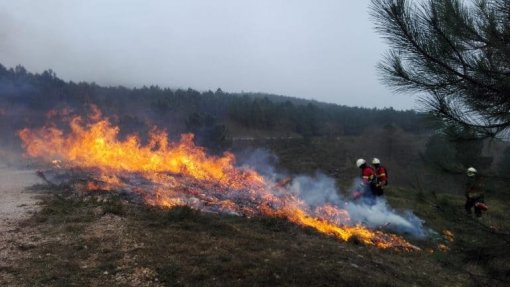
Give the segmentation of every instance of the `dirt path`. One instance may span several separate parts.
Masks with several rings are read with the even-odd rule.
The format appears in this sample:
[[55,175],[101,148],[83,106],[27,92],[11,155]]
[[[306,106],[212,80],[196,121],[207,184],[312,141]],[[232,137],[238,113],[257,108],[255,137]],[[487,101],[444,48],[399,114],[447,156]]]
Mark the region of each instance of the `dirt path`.
[[[16,228],[16,223],[28,216],[37,209],[37,201],[34,197],[34,194],[25,190],[25,188],[37,183],[41,182],[33,170],[20,170],[4,167],[0,167],[0,234],[7,232],[11,231]],[[4,236],[0,235],[0,239]]]
[[22,170],[0,166],[0,266],[0,286],[22,286],[21,282],[17,282],[12,271],[17,261],[22,255],[22,248],[26,242],[37,240],[27,230],[19,229],[19,223],[30,216],[34,212],[38,209],[37,200],[33,197],[36,195],[24,189],[42,181],[36,175],[33,170]]

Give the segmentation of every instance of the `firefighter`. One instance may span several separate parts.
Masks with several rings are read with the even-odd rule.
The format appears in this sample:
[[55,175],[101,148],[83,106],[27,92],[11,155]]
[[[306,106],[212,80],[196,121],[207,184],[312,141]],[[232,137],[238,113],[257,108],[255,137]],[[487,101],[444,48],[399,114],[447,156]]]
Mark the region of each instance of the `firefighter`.
[[375,179],[375,184],[373,188],[375,196],[382,196],[384,193],[384,189],[385,187],[388,183],[388,176],[387,169],[383,166],[381,164],[379,159],[377,158],[373,158],[372,163],[374,171]]
[[477,171],[474,167],[469,167],[466,172],[467,176],[466,189],[465,194],[466,198],[465,209],[468,215],[472,215],[472,208],[474,210],[476,217],[482,217],[482,211],[488,210],[484,202],[484,196],[483,192],[484,188],[482,180]]
[[360,158],[356,162],[356,166],[360,169],[361,173],[361,181],[358,190],[357,196],[355,198],[363,197],[365,203],[371,204],[375,204],[374,197],[374,191],[373,187],[375,179],[374,169],[367,164],[365,160]]

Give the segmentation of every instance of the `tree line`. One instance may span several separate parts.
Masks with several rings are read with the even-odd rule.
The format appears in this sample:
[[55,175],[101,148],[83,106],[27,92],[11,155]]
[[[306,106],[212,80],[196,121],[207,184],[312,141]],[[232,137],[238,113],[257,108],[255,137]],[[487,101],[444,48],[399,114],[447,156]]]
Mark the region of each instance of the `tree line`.
[[135,126],[137,121],[167,127],[175,125],[175,129],[188,130],[192,125],[185,125],[200,117],[208,117],[208,122],[228,126],[232,123],[247,129],[291,132],[304,137],[330,135],[360,135],[366,127],[392,125],[412,133],[420,133],[427,129],[422,120],[423,115],[415,111],[397,111],[391,108],[379,109],[371,109],[320,103],[319,102],[266,94],[244,93],[226,93],[221,90],[200,92],[192,89],[172,89],[155,86],[138,88],[114,87],[103,87],[93,83],[84,83],[66,82],[58,78],[54,72],[49,70],[39,74],[30,73],[22,66],[8,69],[0,64],[0,101],[4,109],[21,112],[31,124],[38,124],[40,119],[48,110],[68,107],[79,113],[85,113],[86,105],[94,104],[100,107],[105,114],[118,116],[123,120]]

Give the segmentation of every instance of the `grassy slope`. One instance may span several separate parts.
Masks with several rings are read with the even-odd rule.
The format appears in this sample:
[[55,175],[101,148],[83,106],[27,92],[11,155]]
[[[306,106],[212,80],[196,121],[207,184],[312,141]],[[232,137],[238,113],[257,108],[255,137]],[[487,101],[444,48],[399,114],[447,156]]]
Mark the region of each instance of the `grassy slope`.
[[[60,190],[39,186],[37,190],[50,192],[43,203],[43,209],[22,227],[19,232],[28,230],[39,235],[28,238],[23,242],[13,242],[24,256],[14,266],[0,266],[0,274],[9,273],[7,277],[0,276],[0,283],[29,286],[275,286],[510,286],[509,243],[510,217],[506,211],[508,197],[501,193],[489,194],[487,200],[491,209],[479,222],[464,215],[462,196],[440,190],[417,190],[407,187],[392,187],[387,192],[387,197],[393,207],[412,210],[426,221],[427,225],[440,233],[447,229],[454,233],[455,241],[448,243],[441,235],[433,236],[428,241],[416,243],[428,251],[416,253],[405,253],[371,248],[352,242],[344,243],[306,228],[298,227],[277,218],[248,218],[202,214],[186,208],[167,210],[145,207],[130,203],[113,194],[91,194],[82,198],[65,189]],[[335,172],[343,173],[343,169],[335,170],[336,157],[330,147],[318,148],[312,155],[303,157],[301,151],[308,146],[276,150],[288,170],[301,171],[325,170],[343,184],[343,178],[335,176]],[[436,250],[439,243],[447,243],[451,248],[446,252]],[[1,278],[14,278],[3,283]]]
[[468,278],[455,270],[443,269],[429,253],[405,253],[366,247],[353,242],[343,243],[309,229],[301,228],[277,218],[246,218],[201,214],[188,208],[165,210],[143,207],[123,201],[114,194],[78,198],[65,192],[57,196],[47,196],[44,209],[26,224],[30,227],[35,228],[43,235],[44,240],[23,245],[24,252],[29,253],[32,260],[24,260],[12,271],[18,280],[29,286],[159,286],[275,286],[410,286],[414,284],[418,286],[464,286]]
[[[478,223],[471,219],[451,217],[461,215],[454,212],[446,216],[424,201],[412,199],[407,190],[393,190],[389,199],[395,205],[412,203],[415,210],[437,230],[448,228],[454,232],[456,238],[449,251],[406,253],[371,248],[353,242],[343,243],[309,229],[298,227],[277,218],[246,218],[202,214],[187,208],[164,210],[140,206],[123,200],[113,194],[78,197],[68,192],[57,193],[52,189],[44,204],[44,208],[26,224],[25,228],[36,229],[40,239],[18,245],[29,260],[23,260],[8,272],[14,273],[17,282],[23,282],[25,286],[268,286],[506,286],[499,279],[504,278],[505,266],[510,261],[503,254],[509,248],[494,238],[496,235],[478,229]],[[417,243],[426,250],[446,241],[439,237],[434,240]],[[461,204],[461,199],[440,200],[439,208],[446,209],[449,204]],[[500,245],[491,256],[487,258],[486,244]],[[498,211],[494,211],[496,216],[502,216]]]

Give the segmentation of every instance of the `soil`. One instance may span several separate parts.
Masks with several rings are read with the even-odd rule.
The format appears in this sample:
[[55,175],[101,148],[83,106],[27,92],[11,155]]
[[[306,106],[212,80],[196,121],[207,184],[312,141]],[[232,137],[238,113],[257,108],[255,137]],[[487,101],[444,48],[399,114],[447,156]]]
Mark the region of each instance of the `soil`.
[[33,170],[23,170],[2,166],[0,166],[0,257],[2,260],[0,263],[0,282],[9,282],[9,272],[5,272],[12,268],[12,263],[14,259],[19,258],[20,252],[26,244],[31,238],[28,234],[19,232],[19,227],[21,222],[29,217],[38,210],[38,201],[35,197],[34,193],[27,190],[26,188],[41,182]]
[[16,223],[24,219],[28,218],[31,214],[37,210],[37,200],[32,192],[25,190],[26,188],[38,183],[42,183],[33,170],[21,170],[4,167],[0,167],[0,234],[3,234],[16,228]]

